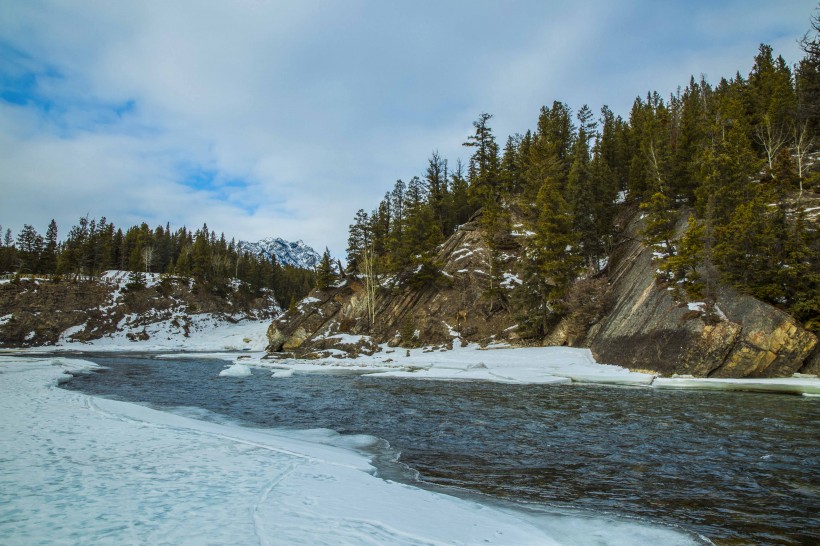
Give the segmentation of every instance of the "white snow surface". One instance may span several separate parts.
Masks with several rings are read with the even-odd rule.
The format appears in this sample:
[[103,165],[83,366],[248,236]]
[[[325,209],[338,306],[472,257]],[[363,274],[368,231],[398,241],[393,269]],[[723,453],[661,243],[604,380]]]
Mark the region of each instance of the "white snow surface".
[[514,273],[506,272],[503,275],[503,280],[501,281],[501,285],[508,289],[513,289],[517,286],[523,284],[522,279]]
[[[434,380],[475,381],[520,384],[567,384],[571,383],[660,388],[748,391],[811,395],[820,393],[820,378],[798,374],[791,378],[773,379],[723,379],[683,377],[661,378],[651,373],[633,372],[623,367],[597,363],[589,349],[562,347],[515,348],[499,343],[482,348],[474,344],[449,350],[439,350],[432,348],[405,349],[382,346],[382,350],[372,355],[361,355],[353,359],[332,357],[307,361],[293,359],[271,360],[248,354],[243,363],[253,366],[291,369],[298,373],[367,373],[374,377],[395,377]],[[451,334],[457,335],[451,328]]]
[[675,389],[689,389],[735,391],[763,392],[812,395],[820,395],[820,378],[796,374],[794,377],[784,378],[739,379],[721,378],[699,378],[683,376],[675,376],[668,378],[656,378],[652,385],[656,388]]
[[598,364],[588,349],[561,347],[537,348],[510,348],[506,345],[491,346],[483,350],[474,344],[466,347],[458,347],[452,350],[435,350],[431,348],[410,349],[382,347],[382,351],[369,356],[361,355],[354,359],[327,358],[308,361],[292,360],[260,360],[246,363],[256,366],[287,367],[303,373],[343,370],[351,372],[368,373],[376,376],[444,380],[476,380],[506,383],[535,384],[596,383],[619,385],[651,385],[655,375],[631,372],[623,367]]
[[341,437],[330,431],[290,433],[205,422],[128,403],[94,397],[57,388],[65,372],[95,365],[62,358],[20,358],[0,356],[0,530],[0,543],[5,544],[385,544],[611,544],[697,544],[693,538],[669,528],[578,513],[533,514],[502,509],[376,478],[367,456],[349,449],[376,441],[366,436]]
[[[271,319],[259,320],[242,319],[235,323],[229,322],[215,315],[203,313],[192,315],[179,315],[176,325],[173,318],[141,326],[126,326],[129,317],[123,320],[122,329],[114,334],[83,343],[72,341],[68,337],[83,327],[73,327],[66,330],[55,345],[25,350],[29,352],[81,351],[96,352],[106,351],[115,352],[137,351],[141,352],[172,351],[218,352],[227,351],[263,351],[268,343],[266,332],[271,323]],[[127,338],[128,333],[137,334],[144,330],[149,336],[149,340],[133,341]],[[189,322],[189,337],[185,337],[182,325],[187,318]]]
[[363,342],[361,341],[371,340],[370,336],[362,335],[353,335],[345,333],[329,333],[322,337],[326,338],[324,339],[334,340],[342,344],[349,344],[353,345]]

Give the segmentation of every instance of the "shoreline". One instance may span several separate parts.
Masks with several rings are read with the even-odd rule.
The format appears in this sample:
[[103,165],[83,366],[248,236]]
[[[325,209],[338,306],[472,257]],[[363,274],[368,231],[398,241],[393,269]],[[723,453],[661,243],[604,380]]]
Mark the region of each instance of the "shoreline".
[[293,373],[354,373],[369,374],[375,377],[452,381],[483,381],[513,384],[551,384],[558,385],[581,384],[644,387],[660,389],[747,392],[796,395],[812,398],[820,397],[820,377],[800,374],[783,378],[706,378],[687,376],[662,377],[657,374],[631,371],[625,368],[596,362],[588,349],[563,347],[494,347],[487,349],[474,345],[443,351],[432,351],[427,348],[401,349],[382,346],[381,352],[355,358],[339,358],[329,357],[312,360],[288,358],[271,358],[265,351],[205,346],[161,346],[139,347],[110,344],[101,345],[83,344],[83,347],[57,346],[0,350],[0,356],[61,356],[81,358],[85,355],[113,356],[118,355],[142,356],[159,359],[178,358],[213,358],[231,362],[224,375],[231,375],[237,370],[247,376],[250,368],[265,369],[283,378]]

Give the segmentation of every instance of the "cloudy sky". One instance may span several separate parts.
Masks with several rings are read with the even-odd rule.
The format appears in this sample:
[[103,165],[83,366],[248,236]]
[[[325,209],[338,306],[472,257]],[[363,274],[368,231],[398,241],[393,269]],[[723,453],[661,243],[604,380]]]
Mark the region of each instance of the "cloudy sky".
[[27,222],[43,233],[50,219],[56,219],[62,235],[82,216],[107,218],[123,228],[146,220],[150,225],[207,226],[236,239],[254,240],[271,235],[300,240],[343,257],[349,224],[357,208],[372,209],[397,179],[421,174],[433,149],[452,162],[467,155],[461,146],[481,111],[494,114],[491,125],[500,141],[534,126],[540,106],[560,99],[576,110],[587,102],[596,112],[604,103],[625,117],[634,98],[654,89],[667,96],[694,75],[705,74],[712,83],[737,71],[747,75],[760,42],[768,43],[792,65],[802,57],[796,41],[808,28],[815,0],[666,1],[662,0],[485,1],[223,0],[3,0],[0,4],[0,225],[16,232]]

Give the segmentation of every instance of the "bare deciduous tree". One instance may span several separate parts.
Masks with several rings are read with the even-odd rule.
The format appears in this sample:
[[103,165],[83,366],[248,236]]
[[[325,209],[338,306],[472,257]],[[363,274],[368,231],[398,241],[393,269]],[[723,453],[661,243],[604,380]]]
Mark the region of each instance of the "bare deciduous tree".
[[369,322],[371,329],[375,321],[375,303],[378,280],[375,275],[374,254],[373,246],[371,241],[371,244],[364,247],[362,255],[362,261],[361,266],[362,272],[365,278],[365,299]]
[[805,121],[800,124],[794,124],[792,128],[793,146],[793,152],[796,158],[800,192],[798,199],[802,198],[803,190],[803,180],[805,172],[807,159],[809,155],[812,151],[814,146],[814,137],[810,132],[808,128],[808,122]]
[[755,131],[755,137],[758,142],[765,149],[769,171],[772,172],[773,168],[773,161],[782,147],[786,144],[787,138],[785,133],[780,126],[773,123],[770,116],[766,114],[762,125],[757,127]]
[[142,257],[145,267],[145,271],[146,273],[150,272],[150,269],[153,262],[154,256],[154,250],[153,246],[143,247],[142,253]]

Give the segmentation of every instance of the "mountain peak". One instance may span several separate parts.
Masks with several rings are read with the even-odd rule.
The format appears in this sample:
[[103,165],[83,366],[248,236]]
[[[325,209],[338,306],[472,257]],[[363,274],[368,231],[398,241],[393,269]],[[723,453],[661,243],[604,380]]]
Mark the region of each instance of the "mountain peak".
[[275,259],[280,265],[289,265],[306,269],[312,269],[317,265],[320,260],[320,255],[311,247],[307,245],[301,240],[294,242],[285,240],[281,238],[268,237],[262,239],[257,242],[250,242],[240,241],[240,248],[248,252],[271,259]]

